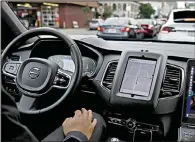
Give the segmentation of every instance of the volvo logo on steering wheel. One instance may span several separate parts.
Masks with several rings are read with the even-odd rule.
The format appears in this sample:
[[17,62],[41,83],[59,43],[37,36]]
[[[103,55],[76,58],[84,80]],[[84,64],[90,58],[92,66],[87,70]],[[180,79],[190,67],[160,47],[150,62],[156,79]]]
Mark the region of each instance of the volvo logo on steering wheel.
[[29,74],[30,78],[33,79],[38,78],[38,77],[40,74],[41,69],[36,67],[34,67],[30,69]]

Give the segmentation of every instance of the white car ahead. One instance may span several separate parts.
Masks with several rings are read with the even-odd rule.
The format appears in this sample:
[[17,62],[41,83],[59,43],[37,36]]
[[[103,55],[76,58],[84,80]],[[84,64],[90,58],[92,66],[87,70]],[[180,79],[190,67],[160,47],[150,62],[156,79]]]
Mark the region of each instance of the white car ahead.
[[102,19],[92,19],[89,23],[89,29],[92,30],[97,30],[98,26],[102,25],[104,22],[104,20]]
[[168,21],[162,27],[158,36],[158,40],[171,41],[180,41],[195,42],[195,9],[174,9],[170,14]]

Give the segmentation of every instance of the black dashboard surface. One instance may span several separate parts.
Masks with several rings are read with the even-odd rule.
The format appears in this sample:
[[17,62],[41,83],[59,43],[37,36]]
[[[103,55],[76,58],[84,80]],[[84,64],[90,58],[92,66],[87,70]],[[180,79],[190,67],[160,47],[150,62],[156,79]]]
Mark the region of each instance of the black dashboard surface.
[[[105,101],[109,104],[110,99],[111,87],[110,89],[104,86],[102,83],[104,76],[110,62],[114,61],[119,62],[122,52],[126,51],[133,52],[155,53],[159,53],[167,56],[166,64],[170,67],[175,69],[175,68],[179,69],[181,75],[180,77],[179,92],[173,95],[169,95],[165,94],[166,97],[159,97],[157,106],[153,111],[153,113],[161,114],[168,113],[175,111],[175,110],[183,91],[182,89],[183,85],[185,71],[187,63],[187,60],[191,58],[195,58],[195,49],[194,45],[190,44],[184,44],[162,43],[149,42],[125,41],[105,41],[101,39],[97,38],[87,38],[79,39],[75,37],[72,37],[80,48],[82,56],[86,58],[91,61],[93,67],[87,67],[91,65],[86,63],[86,68],[91,68],[91,73],[89,77],[96,89],[95,93],[96,93]],[[9,58],[12,58],[12,56],[19,56],[20,60],[22,61],[29,57],[34,57],[45,58],[47,59],[55,55],[58,55],[66,57],[70,55],[70,52],[66,46],[61,43],[62,42],[55,38],[41,38],[33,44],[27,45],[21,48],[17,51],[12,54]],[[163,85],[163,82],[160,82],[161,86]],[[165,93],[167,92],[162,92],[160,89],[160,93]],[[161,75],[163,75],[165,79],[165,73]],[[69,66],[69,64],[66,65]]]
[[[81,88],[79,88],[81,92],[87,95],[92,94],[100,98],[102,104],[106,104],[105,110],[115,113],[128,114],[128,117],[132,117],[141,121],[151,123],[153,123],[154,119],[156,124],[160,126],[162,124],[164,131],[164,136],[168,133],[171,123],[171,118],[166,116],[168,116],[177,110],[178,106],[181,106],[181,99],[184,93],[184,85],[186,68],[188,59],[195,58],[195,46],[192,44],[167,43],[144,41],[145,42],[131,41],[105,41],[99,38],[89,37],[90,38],[79,36],[80,37],[71,36],[75,41],[79,48],[83,57],[87,59],[84,70],[88,71],[89,68],[91,72],[87,76],[87,80],[82,81]],[[149,111],[145,111],[145,107],[142,107],[138,110],[139,107],[134,107],[120,103],[116,106],[111,103],[111,94],[114,89],[112,86],[114,84],[119,80],[115,79],[115,72],[121,73],[121,69],[118,67],[125,62],[120,62],[123,52],[137,53],[149,55],[150,53],[155,54],[160,54],[166,57],[165,61],[166,67],[159,74],[164,78],[160,80],[156,80],[156,82],[160,88],[157,89],[158,94],[154,94],[159,97],[157,99],[157,103],[153,109]],[[56,38],[45,36],[30,44],[21,47],[10,55],[8,56],[8,60],[13,61],[19,60],[23,61],[29,58],[34,57],[44,58],[47,59],[52,57],[55,61],[54,57],[62,57],[62,60],[60,62],[65,59],[66,60],[66,64],[63,62],[67,68],[73,71],[69,48]],[[177,80],[174,79],[175,76]]]

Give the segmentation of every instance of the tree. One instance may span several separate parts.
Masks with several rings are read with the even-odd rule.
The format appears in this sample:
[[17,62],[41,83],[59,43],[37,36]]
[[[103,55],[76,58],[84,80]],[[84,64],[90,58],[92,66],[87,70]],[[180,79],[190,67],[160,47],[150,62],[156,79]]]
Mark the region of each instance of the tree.
[[109,18],[112,14],[112,10],[110,6],[106,6],[104,7],[104,11],[103,15],[104,19]]
[[87,26],[90,20],[91,9],[87,6],[86,7],[82,7],[81,9],[84,13],[85,17],[85,23]]
[[100,16],[101,18],[101,14],[97,11],[97,8],[94,15],[95,15],[95,18],[98,18]]
[[155,13],[155,11],[151,5],[152,4],[146,3],[148,4],[142,4],[142,2],[139,8],[140,12],[139,14],[141,19],[142,18],[151,18],[151,15]]

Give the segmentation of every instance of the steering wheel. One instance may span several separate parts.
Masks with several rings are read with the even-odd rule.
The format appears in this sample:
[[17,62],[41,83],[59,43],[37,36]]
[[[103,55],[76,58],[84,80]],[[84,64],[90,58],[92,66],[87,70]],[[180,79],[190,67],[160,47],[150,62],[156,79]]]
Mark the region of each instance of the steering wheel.
[[[35,29],[29,30],[23,33],[17,37],[7,46],[3,52],[1,57],[1,61],[2,65],[1,64],[2,74],[6,77],[10,77],[14,79],[17,88],[22,94],[21,98],[17,106],[20,112],[27,114],[36,114],[45,112],[49,111],[57,106],[62,103],[69,94],[73,93],[75,89],[78,85],[82,77],[83,67],[82,57],[79,49],[77,45],[70,37],[65,34],[63,34],[54,29],[50,28],[37,28]],[[14,51],[18,44],[20,44],[29,39],[41,35],[51,35],[56,37],[62,40],[67,47],[67,44],[70,49],[71,56],[73,61],[75,65],[75,70],[73,74],[67,71],[63,70],[55,63],[46,59],[38,58],[29,58],[22,62],[20,61],[7,61],[7,57]],[[53,87],[58,89],[63,90],[63,95],[56,101],[52,104],[43,108],[39,109],[31,108],[39,97],[43,98]],[[4,87],[2,78],[1,76],[2,91],[9,94]]]

